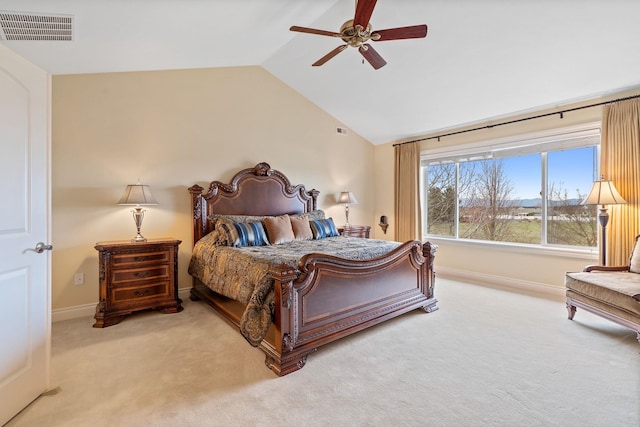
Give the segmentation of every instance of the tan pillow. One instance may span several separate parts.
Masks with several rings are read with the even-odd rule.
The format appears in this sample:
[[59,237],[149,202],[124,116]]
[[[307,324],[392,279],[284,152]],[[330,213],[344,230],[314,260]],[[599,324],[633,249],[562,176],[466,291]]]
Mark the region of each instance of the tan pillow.
[[303,216],[290,217],[290,219],[295,238],[295,240],[308,240],[313,239],[313,234],[309,223],[309,219],[307,215],[301,215]]
[[293,241],[295,238],[291,223],[290,217],[286,214],[281,216],[273,217],[266,217],[264,220],[264,224],[267,232],[268,238],[271,244],[278,244]]
[[634,273],[640,273],[640,235],[636,237],[635,245],[630,258],[629,270]]

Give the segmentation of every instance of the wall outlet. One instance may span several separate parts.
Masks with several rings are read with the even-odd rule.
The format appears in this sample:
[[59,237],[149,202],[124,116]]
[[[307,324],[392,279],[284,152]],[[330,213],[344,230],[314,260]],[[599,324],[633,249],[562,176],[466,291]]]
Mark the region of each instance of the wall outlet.
[[83,285],[84,283],[84,273],[77,273],[75,274],[74,283],[76,285]]

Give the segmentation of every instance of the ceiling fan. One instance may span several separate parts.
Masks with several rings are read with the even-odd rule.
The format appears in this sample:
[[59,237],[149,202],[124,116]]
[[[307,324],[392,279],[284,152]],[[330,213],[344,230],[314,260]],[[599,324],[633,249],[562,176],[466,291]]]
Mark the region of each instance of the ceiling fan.
[[373,31],[369,21],[375,7],[377,0],[356,0],[356,8],[354,18],[345,22],[341,27],[339,32],[334,32],[298,26],[290,26],[290,31],[306,33],[341,38],[346,44],[339,46],[311,65],[319,67],[350,46],[357,48],[361,54],[376,70],[386,65],[386,62],[367,41],[382,41],[417,38],[424,38],[427,34],[427,24],[409,26]]

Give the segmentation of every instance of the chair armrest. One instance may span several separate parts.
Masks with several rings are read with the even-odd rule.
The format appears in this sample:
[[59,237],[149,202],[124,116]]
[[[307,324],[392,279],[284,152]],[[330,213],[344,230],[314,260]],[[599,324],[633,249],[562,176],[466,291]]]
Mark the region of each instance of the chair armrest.
[[606,266],[594,265],[591,265],[584,267],[583,272],[602,271],[629,271],[629,266]]

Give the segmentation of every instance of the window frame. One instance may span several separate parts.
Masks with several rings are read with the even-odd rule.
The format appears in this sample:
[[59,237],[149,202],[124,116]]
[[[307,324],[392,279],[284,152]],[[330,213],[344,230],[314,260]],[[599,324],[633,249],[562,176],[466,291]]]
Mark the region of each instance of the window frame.
[[542,223],[541,243],[534,244],[468,239],[459,237],[458,215],[459,203],[455,208],[455,231],[453,236],[427,234],[428,215],[426,195],[428,176],[425,166],[437,164],[454,163],[456,168],[456,192],[458,188],[458,174],[459,162],[471,159],[510,157],[531,154],[541,154],[541,186],[544,200],[548,197],[548,173],[547,152],[593,146],[596,147],[595,181],[600,175],[599,166],[600,160],[601,122],[590,122],[582,124],[564,127],[532,133],[521,134],[446,147],[423,150],[421,156],[420,194],[423,222],[422,238],[432,241],[454,242],[463,244],[509,248],[509,250],[521,248],[526,251],[557,254],[561,253],[569,256],[590,257],[598,253],[598,247],[587,247],[551,244],[547,243],[547,203],[542,203],[542,213],[545,219]]

